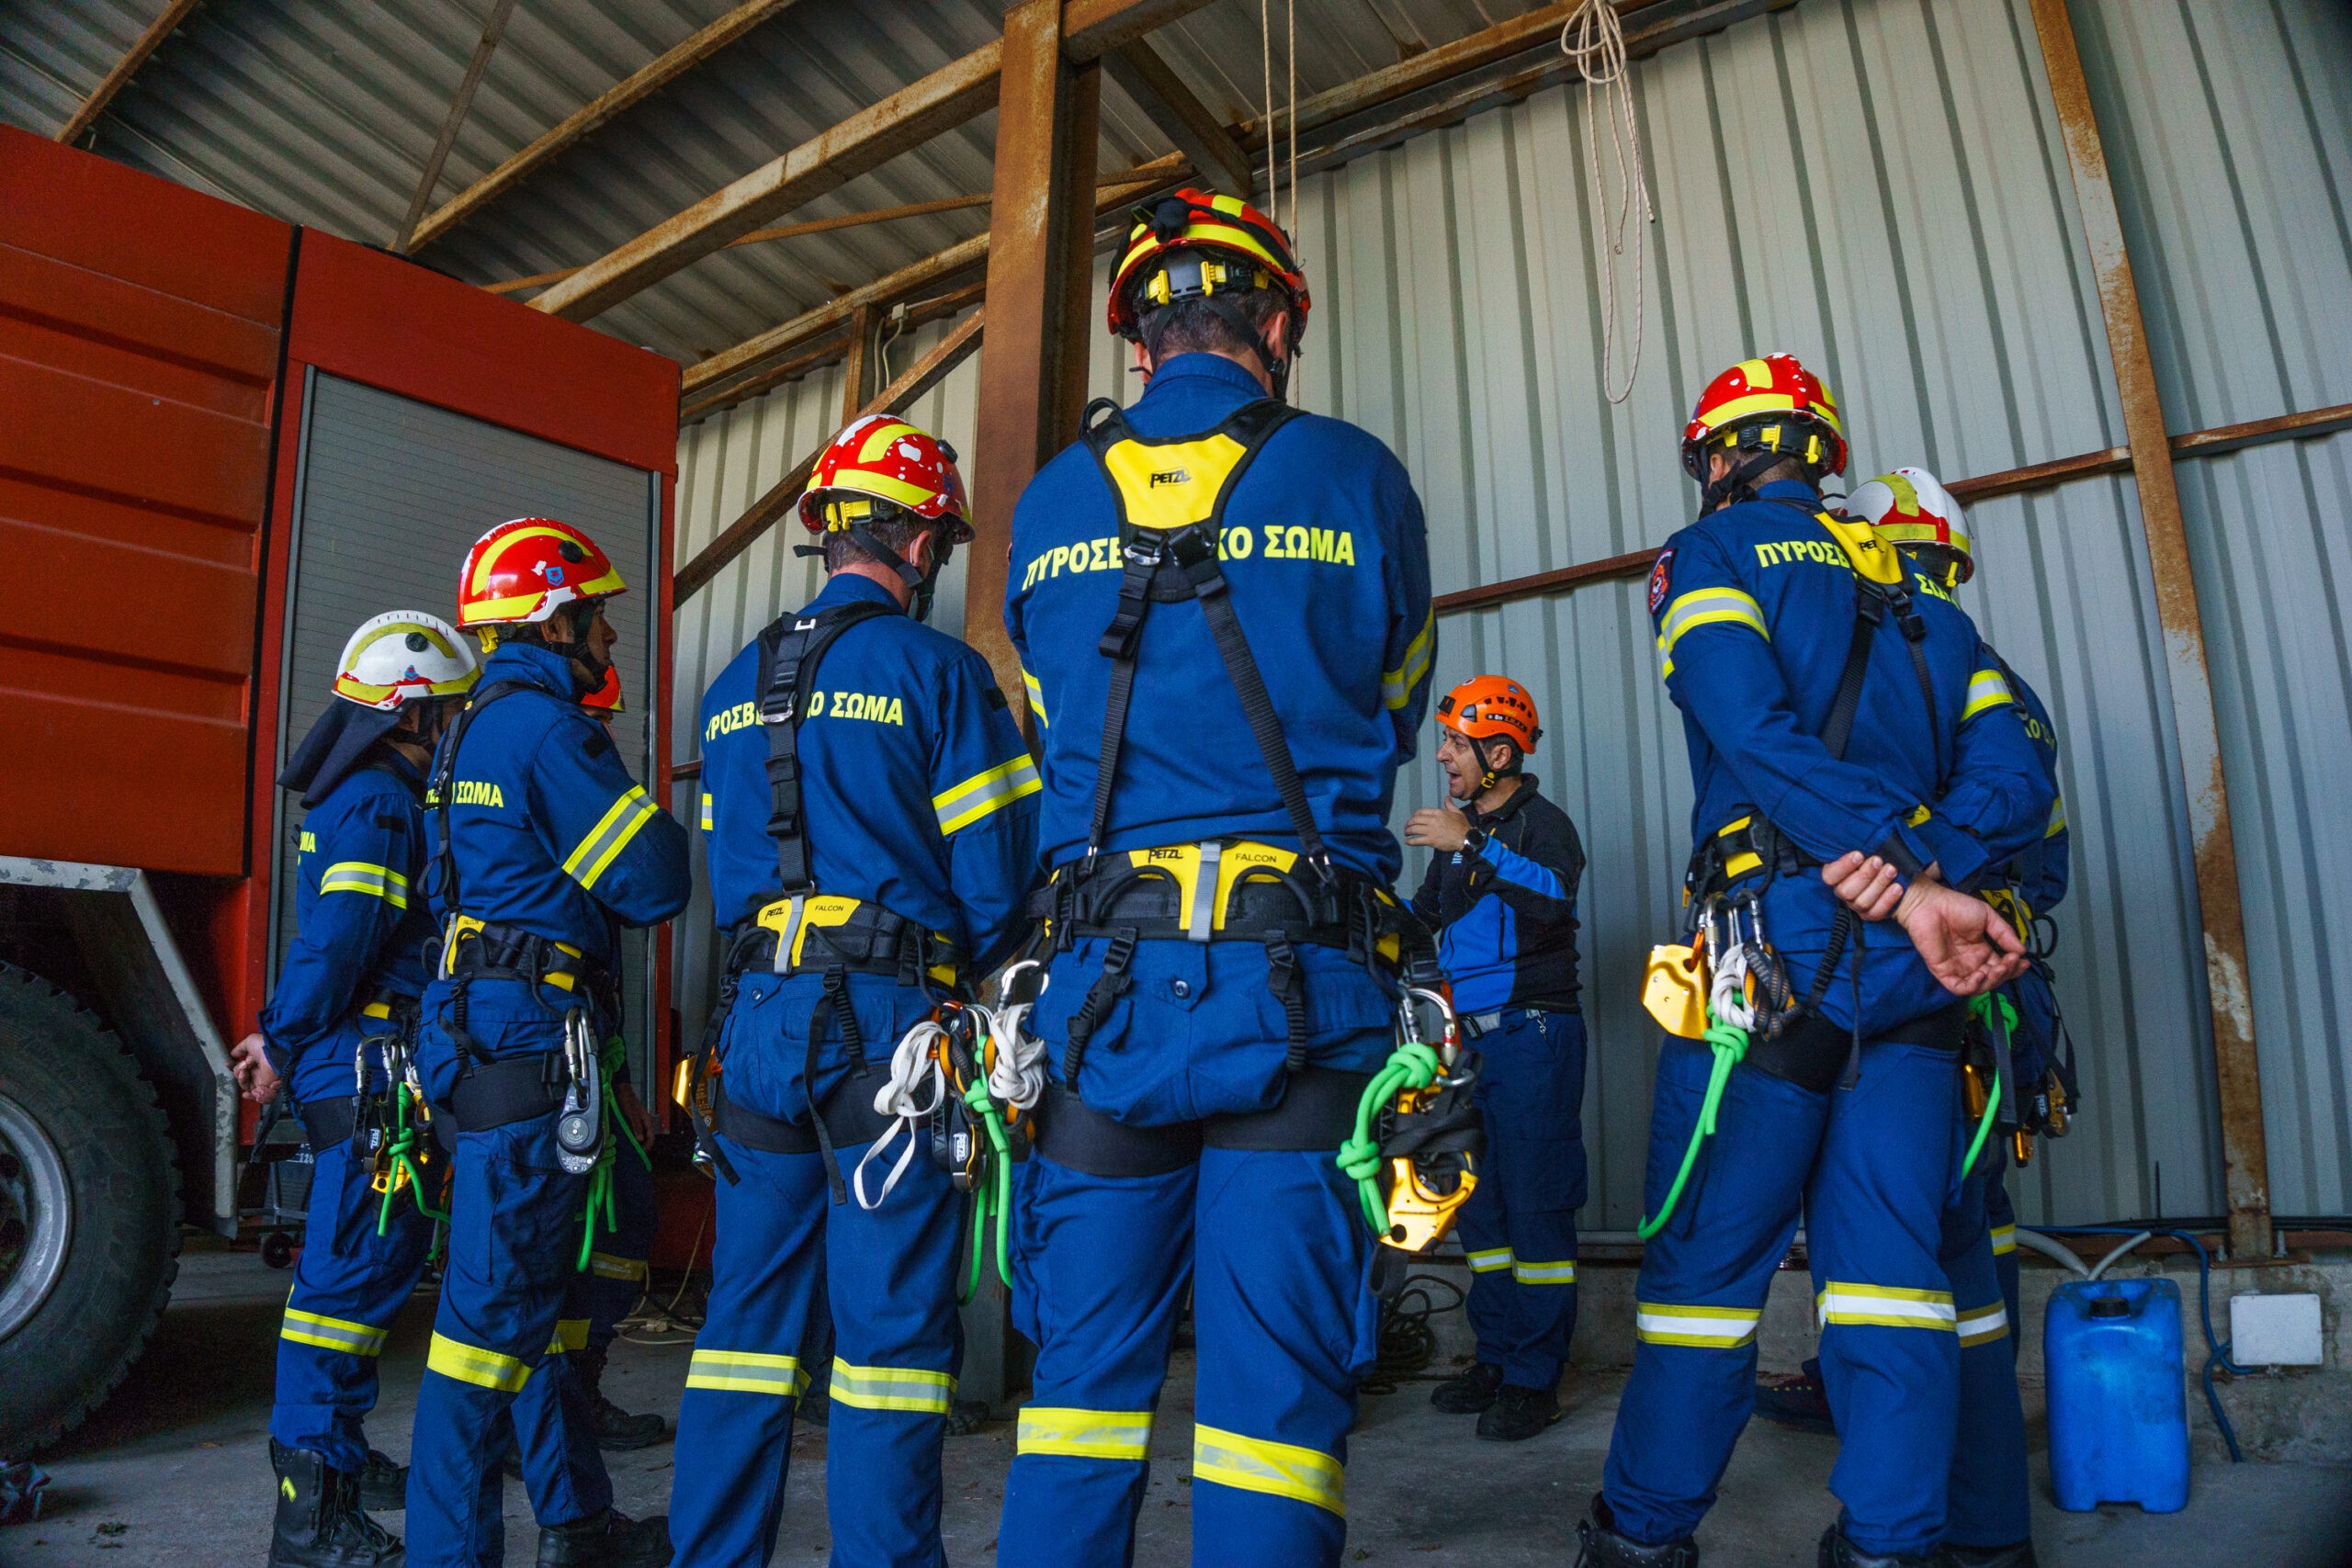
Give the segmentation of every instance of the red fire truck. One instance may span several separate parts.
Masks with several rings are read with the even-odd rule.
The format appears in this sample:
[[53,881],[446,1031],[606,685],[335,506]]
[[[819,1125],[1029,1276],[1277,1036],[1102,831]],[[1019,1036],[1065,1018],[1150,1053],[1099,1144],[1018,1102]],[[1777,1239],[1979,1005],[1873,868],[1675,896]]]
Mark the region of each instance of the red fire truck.
[[[673,361],[502,299],[389,254],[283,222],[14,130],[0,127],[0,1456],[26,1453],[74,1425],[122,1378],[168,1301],[184,1226],[238,1235],[249,1128],[227,1070],[226,1046],[252,1028],[290,930],[299,806],[273,787],[282,760],[323,706],[344,638],[370,614],[408,607],[452,616],[458,560],[481,530],[514,514],[558,514],[594,533],[633,589],[615,604],[627,711],[618,738],[638,775],[667,799],[668,544],[680,372]],[[657,1024],[666,1019],[667,955],[645,940],[625,965],[639,1081],[663,1082]]]

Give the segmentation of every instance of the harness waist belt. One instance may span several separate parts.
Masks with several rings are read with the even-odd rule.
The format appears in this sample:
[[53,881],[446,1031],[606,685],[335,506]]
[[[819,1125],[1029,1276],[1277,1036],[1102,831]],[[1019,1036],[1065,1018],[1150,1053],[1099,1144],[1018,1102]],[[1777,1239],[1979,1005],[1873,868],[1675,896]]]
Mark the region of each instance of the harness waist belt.
[[462,975],[541,983],[609,1006],[616,989],[608,972],[585,956],[582,948],[510,925],[458,915],[450,918],[445,942],[441,973],[451,977]]
[[356,1124],[356,1101],[353,1096],[332,1096],[297,1104],[296,1111],[313,1154],[321,1154],[335,1144],[350,1142]]
[[[771,1154],[810,1154],[822,1148],[813,1122],[786,1121],[730,1102],[725,1096],[723,1076],[710,1084],[712,1130],[750,1149]],[[881,1075],[869,1069],[854,1071],[828,1095],[821,1110],[829,1136],[835,1146],[863,1144],[877,1139],[895,1123],[896,1119],[874,1110],[872,1100]]]
[[[1778,1037],[1753,1036],[1743,1064],[1815,1093],[1825,1093],[1837,1083],[1852,1053],[1853,1035],[1816,1012],[1805,1011],[1792,1020]],[[1957,1053],[1962,1044],[1967,1016],[1966,1004],[1956,1004],[1899,1027],[1880,1037],[1881,1043],[1910,1044]]]
[[479,1064],[465,1070],[451,1092],[449,1109],[459,1132],[480,1134],[556,1111],[562,1104],[569,1074],[560,1051],[545,1051]]
[[1395,968],[1402,959],[1404,910],[1388,889],[1360,873],[1335,865],[1327,883],[1320,880],[1297,852],[1252,840],[1222,839],[1102,855],[1091,864],[1074,861],[1057,869],[1049,885],[1032,899],[1031,913],[1052,923],[1058,938],[1098,937],[1131,932],[1138,940],[1266,942],[1270,936],[1374,955]]
[[1261,1152],[1323,1152],[1334,1149],[1351,1134],[1356,1108],[1372,1075],[1306,1066],[1287,1074],[1284,1099],[1272,1110],[1222,1114],[1197,1121],[1140,1126],[1124,1122],[1087,1105],[1079,1096],[1058,1083],[1049,1085],[1037,1114],[1036,1147],[1059,1165],[1098,1177],[1143,1177],[1165,1175],[1197,1162],[1203,1147]]
[[[839,967],[852,973],[892,976],[911,987],[927,979],[951,987],[958,984],[962,957],[952,941],[870,901],[833,895],[809,894],[775,900],[734,930],[729,962],[739,972],[757,965],[790,976],[825,972]],[[776,964],[780,947],[789,955],[786,964]]]

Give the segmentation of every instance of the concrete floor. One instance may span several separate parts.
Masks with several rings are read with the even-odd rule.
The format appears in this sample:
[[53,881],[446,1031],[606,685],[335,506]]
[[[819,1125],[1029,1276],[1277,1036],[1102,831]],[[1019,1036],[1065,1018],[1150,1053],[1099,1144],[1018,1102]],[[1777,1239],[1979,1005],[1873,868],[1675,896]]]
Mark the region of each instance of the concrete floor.
[[[0,1564],[211,1568],[263,1559],[271,1492],[265,1448],[274,1341],[286,1280],[247,1254],[204,1253],[186,1259],[179,1290],[151,1351],[107,1408],[40,1461],[53,1477],[46,1517],[36,1525],[0,1532]],[[1572,1372],[1565,1392],[1567,1417],[1544,1436],[1516,1447],[1476,1443],[1469,1421],[1433,1414],[1423,1383],[1365,1401],[1363,1427],[1351,1443],[1350,1562],[1508,1568],[1573,1561],[1573,1525],[1598,1482],[1623,1374]],[[2066,1515],[2038,1497],[2037,1540],[2050,1568],[2344,1568],[2352,1563],[2352,1470],[2307,1464],[2199,1465],[2187,1512],[2151,1517],[2128,1506]],[[1825,1489],[1835,1444],[1757,1423],[1743,1440],[1701,1539],[1710,1565],[1813,1565],[1815,1540],[1834,1506]],[[1191,1366],[1178,1366],[1155,1431],[1153,1476],[1140,1529],[1139,1565],[1164,1568],[1188,1561]],[[947,1446],[947,1553],[959,1565],[993,1562],[998,1503],[1011,1452],[1011,1426],[1000,1422]],[[422,1296],[401,1319],[384,1359],[386,1395],[371,1431],[380,1447],[403,1454],[432,1311]],[[798,1436],[777,1562],[819,1563],[824,1557],[821,1430]],[[674,1411],[688,1347],[622,1345],[615,1354],[607,1389],[628,1408]],[[669,1487],[673,1451],[668,1446],[610,1457],[620,1506],[638,1514],[662,1511]],[[532,1562],[536,1538],[518,1486],[508,1486],[509,1562]]]

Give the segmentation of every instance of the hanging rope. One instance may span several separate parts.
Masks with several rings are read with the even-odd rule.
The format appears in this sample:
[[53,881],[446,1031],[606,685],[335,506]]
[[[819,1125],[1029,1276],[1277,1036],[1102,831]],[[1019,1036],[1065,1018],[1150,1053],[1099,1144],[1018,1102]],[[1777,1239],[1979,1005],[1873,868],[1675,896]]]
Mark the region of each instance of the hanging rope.
[[1295,23],[1296,0],[1286,0],[1288,34],[1287,48],[1287,114],[1289,129],[1289,151],[1287,189],[1289,203],[1288,236],[1294,247],[1297,243],[1298,228],[1297,207],[1297,137],[1298,133]]
[[1261,0],[1261,51],[1268,164],[1268,208],[1278,215],[1279,190],[1276,161],[1278,142],[1275,129],[1272,79],[1270,16],[1270,0]]
[[[1602,364],[1604,393],[1613,404],[1628,400],[1638,371],[1645,333],[1645,244],[1640,230],[1634,234],[1634,331],[1632,353],[1622,388],[1615,385],[1615,331],[1618,316],[1618,265],[1625,251],[1627,225],[1637,204],[1645,225],[1656,220],[1639,136],[1621,19],[1610,0],[1584,0],[1563,26],[1560,41],[1563,51],[1577,67],[1586,81],[1585,112],[1588,166],[1601,241],[1600,258],[1603,276],[1604,351]],[[1603,185],[1597,134],[1598,98],[1606,96],[1612,155],[1617,179],[1613,201]]]

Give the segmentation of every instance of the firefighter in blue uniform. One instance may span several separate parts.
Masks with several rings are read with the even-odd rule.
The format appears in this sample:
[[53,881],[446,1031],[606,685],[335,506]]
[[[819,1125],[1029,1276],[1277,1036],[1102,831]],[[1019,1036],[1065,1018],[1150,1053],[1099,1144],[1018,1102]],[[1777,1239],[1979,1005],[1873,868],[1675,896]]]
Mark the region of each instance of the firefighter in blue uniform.
[[577,704],[604,681],[616,635],[601,605],[625,587],[605,553],[574,526],[529,517],[493,527],[469,551],[459,583],[459,621],[491,649],[481,685],[437,750],[428,798],[436,850],[427,882],[444,933],[439,969],[423,998],[418,1055],[426,1091],[458,1126],[451,1247],[413,1436],[408,1551],[418,1568],[497,1563],[503,1545],[499,1461],[516,1393],[533,1378],[555,1381],[518,1413],[554,1429],[554,1440],[522,1440],[543,1565],[659,1563],[668,1556],[662,1520],[631,1521],[615,1511],[587,1402],[564,1353],[584,1341],[585,1320],[564,1310],[577,1296],[584,1218],[613,1120],[612,1082],[603,1075],[602,1043],[617,1027],[616,925],[648,926],[673,917],[689,896],[685,831],[630,779],[609,737]]
[[449,710],[477,681],[475,660],[456,630],[430,615],[398,610],[369,618],[347,639],[334,684],[334,698],[289,760],[278,784],[303,798],[295,906],[297,931],[256,1031],[232,1051],[232,1066],[248,1097],[267,1104],[286,1084],[315,1155],[305,1240],[281,1326],[270,1449],[279,1495],[269,1561],[273,1568],[369,1568],[399,1561],[400,1543],[360,1510],[401,1508],[406,1472],[367,1444],[362,1425],[378,1394],[378,1359],[391,1321],[419,1281],[434,1229],[411,1195],[388,1204],[372,1185],[376,1163],[353,1145],[361,1100],[386,1092],[384,1042],[402,1050],[425,979],[420,952],[433,931],[420,887],[426,847],[422,808],[424,772]]
[[1541,733],[1537,707],[1523,686],[1503,676],[1481,675],[1457,686],[1436,704],[1443,736],[1437,758],[1448,779],[1448,806],[1416,811],[1404,830],[1408,845],[1437,849],[1412,908],[1440,933],[1439,959],[1482,1058],[1476,1095],[1485,1116],[1486,1158],[1458,1224],[1473,1275],[1465,1310],[1477,1342],[1474,1366],[1434,1390],[1430,1403],[1448,1413],[1479,1413],[1479,1438],[1521,1441],[1560,1418],[1555,1389],[1566,1360],[1577,1308],[1576,1211],[1585,1202],[1587,1173],[1580,1123],[1586,1043],[1578,999],[1575,902],[1586,859],[1573,822],[1522,769]]
[[1845,1506],[1820,1546],[1826,1568],[1927,1564],[1941,1541],[1958,1412],[1958,1311],[1942,1260],[1941,1219],[1965,1153],[1958,1056],[1967,998],[2015,978],[2026,963],[2015,932],[1972,888],[2045,826],[2052,796],[2004,681],[1966,617],[1944,598],[1913,592],[1899,556],[1864,524],[1823,510],[1817,481],[1845,468],[1845,441],[1828,389],[1791,355],[1738,364],[1708,385],[1683,435],[1684,466],[1703,483],[1705,514],[1672,537],[1654,566],[1648,593],[1668,692],[1683,713],[1695,786],[1690,913],[1708,955],[1704,1027],[1661,1048],[1652,1110],[1634,1371],[1621,1401],[1601,1493],[1579,1529],[1589,1566],[1695,1564],[1694,1532],[1752,1406],[1756,1333],[1771,1276],[1804,1214],[1826,1387],[1844,1446],[1830,1484]]
[[1158,1396],[1189,1286],[1200,1362],[1192,1454],[1193,1561],[1225,1567],[1338,1562],[1345,1536],[1343,1461],[1358,1380],[1373,1364],[1376,1303],[1366,1283],[1371,1239],[1335,1156],[1363,1088],[1390,1051],[1396,989],[1380,959],[1401,852],[1385,826],[1396,768],[1413,753],[1434,643],[1422,513],[1402,466],[1376,438],[1340,421],[1298,414],[1280,400],[1309,307],[1306,283],[1279,229],[1239,200],[1185,190],[1140,210],[1111,285],[1110,327],[1135,341],[1148,389],[1129,412],[1091,411],[1086,438],[1049,461],[1016,503],[1005,610],[1044,750],[1043,851],[1055,954],[1035,1017],[1056,1073],[1015,1206],[1014,1321],[1039,1346],[1031,1402],[1021,1414],[999,1555],[1030,1568],[1127,1562]]
[[960,1203],[947,1170],[918,1154],[894,1182],[861,1170],[854,1201],[843,1179],[895,1122],[881,1109],[897,1045],[946,998],[991,970],[1020,936],[1035,873],[1036,773],[986,661],[969,647],[919,623],[939,569],[971,533],[961,483],[945,444],[894,416],[868,416],[842,430],[820,457],[799,507],[831,576],[813,603],[777,620],[718,674],[702,705],[703,819],[715,917],[729,939],[716,1050],[697,1063],[690,1100],[718,1183],[712,1292],[686,1378],[671,1507],[680,1568],[765,1564],[775,1548],[796,1406],[814,1370],[801,1364],[829,1310],[834,1325],[826,1486],[833,1562],[842,1568],[944,1568],[942,1449],[961,1351],[955,1289]]

